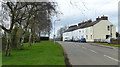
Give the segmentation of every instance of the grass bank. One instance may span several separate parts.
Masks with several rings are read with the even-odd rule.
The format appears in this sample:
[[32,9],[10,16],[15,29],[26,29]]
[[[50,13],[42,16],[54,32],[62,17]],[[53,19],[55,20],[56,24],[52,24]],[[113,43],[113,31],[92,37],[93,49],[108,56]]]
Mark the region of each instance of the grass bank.
[[58,43],[55,45],[54,46],[54,42],[50,41],[43,41],[39,43],[35,43],[31,45],[33,46],[29,47],[28,48],[28,43],[25,44],[25,50],[12,50],[11,53],[12,55],[9,57],[4,56],[4,51],[3,54],[3,59],[2,61],[3,65],[65,65],[63,53],[62,48]]
[[102,43],[99,44],[109,46],[116,47],[120,47],[120,45],[114,44]]

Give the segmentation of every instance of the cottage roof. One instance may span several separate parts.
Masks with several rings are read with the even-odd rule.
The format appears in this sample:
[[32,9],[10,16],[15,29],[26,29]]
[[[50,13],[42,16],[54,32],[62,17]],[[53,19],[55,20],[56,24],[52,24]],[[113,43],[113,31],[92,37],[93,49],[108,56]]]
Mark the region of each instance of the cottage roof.
[[75,30],[84,28],[93,26],[99,22],[100,21],[94,21],[92,22],[87,22],[89,23],[85,22],[81,23],[81,24],[75,27],[72,27],[66,30],[65,32],[75,31],[73,30]]
[[100,19],[99,17],[95,19],[97,20],[92,22],[91,18],[90,20],[89,20],[78,24],[78,26],[76,25],[71,26],[64,32],[68,32],[73,31],[75,30],[84,28],[93,26],[98,23],[102,20],[108,20],[108,17],[103,15]]

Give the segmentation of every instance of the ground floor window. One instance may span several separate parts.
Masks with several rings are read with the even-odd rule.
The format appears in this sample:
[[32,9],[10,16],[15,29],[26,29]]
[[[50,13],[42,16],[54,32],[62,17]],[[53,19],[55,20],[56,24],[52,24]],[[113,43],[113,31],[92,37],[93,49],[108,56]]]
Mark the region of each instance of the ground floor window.
[[80,36],[83,38],[84,38],[84,36]]
[[92,40],[92,36],[91,34],[91,38]]
[[86,39],[88,39],[88,35],[86,35]]

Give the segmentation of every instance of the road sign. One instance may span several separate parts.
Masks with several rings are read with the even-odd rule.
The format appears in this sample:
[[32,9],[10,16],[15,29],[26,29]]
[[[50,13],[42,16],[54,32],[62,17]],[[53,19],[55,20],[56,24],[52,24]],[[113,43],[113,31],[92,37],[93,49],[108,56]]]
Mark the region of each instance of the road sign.
[[56,37],[56,35],[53,36]]

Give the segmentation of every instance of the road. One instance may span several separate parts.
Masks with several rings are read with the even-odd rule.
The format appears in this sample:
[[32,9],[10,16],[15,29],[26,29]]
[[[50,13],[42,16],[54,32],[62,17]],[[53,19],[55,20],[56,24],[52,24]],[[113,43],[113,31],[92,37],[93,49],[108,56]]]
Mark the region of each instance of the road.
[[57,42],[61,44],[69,59],[69,61],[71,64],[72,65],[118,65],[118,62],[120,62],[118,59],[118,50],[116,49],[112,49],[96,46],[88,44],[90,43],[85,43],[71,42]]

